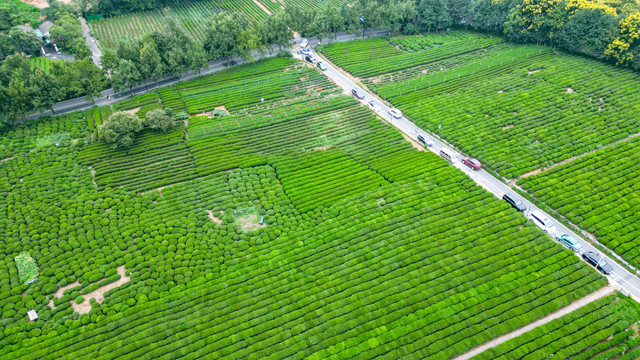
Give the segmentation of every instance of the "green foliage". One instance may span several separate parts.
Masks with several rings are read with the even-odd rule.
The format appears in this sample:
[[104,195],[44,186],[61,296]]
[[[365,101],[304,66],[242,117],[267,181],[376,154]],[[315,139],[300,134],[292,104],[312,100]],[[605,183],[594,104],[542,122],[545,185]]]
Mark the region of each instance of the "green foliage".
[[34,6],[23,2],[19,0],[4,0],[0,5],[0,31],[5,30],[17,25],[23,25],[28,22],[32,27],[36,27],[40,24],[39,15],[40,10]]
[[135,141],[135,134],[143,129],[142,121],[136,116],[125,112],[116,112],[108,118],[106,122],[99,127],[99,134],[102,140],[111,145],[113,149],[129,147],[133,145]]
[[15,264],[17,269],[21,284],[27,284],[32,282],[37,279],[39,274],[38,267],[35,261],[28,252],[24,251],[15,257]]
[[169,113],[162,109],[156,109],[148,112],[144,120],[143,121],[143,125],[150,128],[154,130],[160,130],[165,132],[177,126],[177,124],[174,117]]

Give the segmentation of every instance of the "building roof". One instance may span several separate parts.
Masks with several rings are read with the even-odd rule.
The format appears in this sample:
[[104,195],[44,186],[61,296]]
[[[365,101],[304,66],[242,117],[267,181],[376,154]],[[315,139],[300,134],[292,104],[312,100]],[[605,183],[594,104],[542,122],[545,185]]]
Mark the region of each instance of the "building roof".
[[31,27],[26,25],[17,25],[16,27],[21,29],[22,30],[26,33],[33,33],[34,31],[35,30]]
[[45,35],[45,36],[49,34],[49,30],[52,25],[54,25],[55,24],[51,21],[47,21],[49,20],[45,21],[37,28]]
[[34,321],[34,320],[38,319],[38,315],[35,310],[32,309],[27,312],[27,316],[28,315],[30,321]]

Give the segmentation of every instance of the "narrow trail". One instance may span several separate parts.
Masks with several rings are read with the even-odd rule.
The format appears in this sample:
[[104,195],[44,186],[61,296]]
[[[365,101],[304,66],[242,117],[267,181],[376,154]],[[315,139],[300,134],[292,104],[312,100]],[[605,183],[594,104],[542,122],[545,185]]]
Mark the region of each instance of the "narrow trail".
[[272,15],[272,12],[267,9],[259,0],[253,0],[256,5],[257,5],[269,15]]
[[609,285],[594,292],[547,316],[518,329],[487,342],[453,359],[454,360],[465,360],[470,359],[491,348],[493,348],[507,341],[520,336],[536,328],[570,313],[599,299],[612,293],[615,289]]

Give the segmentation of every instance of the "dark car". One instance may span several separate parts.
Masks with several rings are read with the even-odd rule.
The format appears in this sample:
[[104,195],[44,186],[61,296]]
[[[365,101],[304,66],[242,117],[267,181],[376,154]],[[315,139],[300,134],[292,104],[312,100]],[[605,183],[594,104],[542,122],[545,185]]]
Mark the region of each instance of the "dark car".
[[593,251],[588,251],[581,256],[589,263],[597,267],[600,271],[606,275],[610,275],[613,271],[612,266],[608,264],[605,260],[601,260],[601,256]]
[[365,97],[365,93],[362,91],[355,88],[354,87],[351,91],[354,96],[359,99],[364,99]]
[[305,60],[311,63],[315,63],[315,61],[313,57],[309,55],[307,55],[306,57],[305,55]]
[[516,195],[511,192],[507,192],[509,193],[504,194],[502,198],[513,207],[519,211],[523,212],[527,210],[527,208],[523,201]]
[[481,169],[481,163],[477,159],[469,157],[463,157],[462,160],[463,163],[468,166],[475,170],[477,170]]

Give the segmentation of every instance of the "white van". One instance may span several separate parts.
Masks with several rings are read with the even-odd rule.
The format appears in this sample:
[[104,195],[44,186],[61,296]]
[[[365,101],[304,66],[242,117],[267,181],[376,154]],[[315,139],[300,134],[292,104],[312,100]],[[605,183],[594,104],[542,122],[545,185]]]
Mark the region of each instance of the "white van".
[[444,148],[440,151],[440,156],[448,161],[452,163],[454,163],[456,156],[454,152],[448,149]]

